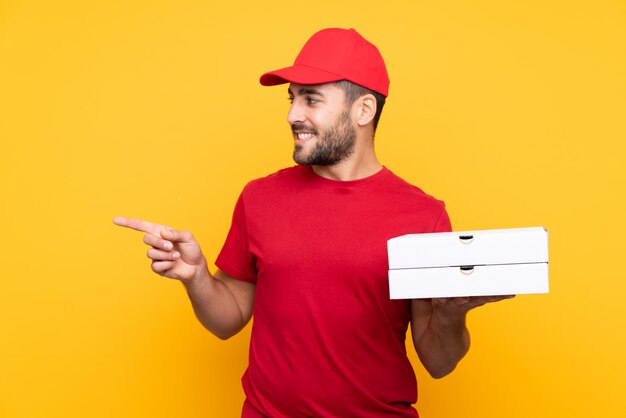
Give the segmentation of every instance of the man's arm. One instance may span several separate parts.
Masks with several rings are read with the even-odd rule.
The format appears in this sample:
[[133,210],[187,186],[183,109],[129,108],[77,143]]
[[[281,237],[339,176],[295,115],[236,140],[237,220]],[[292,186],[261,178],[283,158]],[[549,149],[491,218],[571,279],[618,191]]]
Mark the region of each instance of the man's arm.
[[184,285],[196,315],[205,328],[221,339],[226,339],[236,334],[248,323],[252,316],[255,290],[255,284],[236,279],[218,270],[214,277],[208,270],[206,260],[197,242],[190,232],[176,230],[165,226],[131,218],[115,217],[114,224],[144,232],[144,242],[151,247],[146,254],[152,261],[152,271],[162,276],[178,280]]
[[219,338],[225,340],[236,334],[248,323],[252,316],[255,291],[255,284],[233,278],[220,270],[216,271],[215,275],[211,276],[206,267],[201,277],[188,282],[183,282],[197,318],[202,324],[206,328]]
[[424,299],[413,299],[411,307],[411,328],[414,347],[421,361],[428,372],[435,378],[441,378],[453,371],[458,363],[469,350],[470,342],[469,332],[466,326],[466,316],[468,311],[476,307],[489,303],[511,298],[512,296],[486,296],[484,297],[442,298]]

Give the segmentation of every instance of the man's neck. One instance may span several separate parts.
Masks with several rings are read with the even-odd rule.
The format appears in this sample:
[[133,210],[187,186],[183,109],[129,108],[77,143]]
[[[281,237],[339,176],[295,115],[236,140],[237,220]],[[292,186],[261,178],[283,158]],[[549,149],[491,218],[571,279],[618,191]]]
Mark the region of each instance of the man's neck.
[[335,165],[331,166],[312,166],[313,171],[320,176],[329,179],[343,181],[347,181],[356,180],[368,177],[376,173],[382,169],[382,164],[377,160],[376,156],[372,154],[369,158],[350,158]]

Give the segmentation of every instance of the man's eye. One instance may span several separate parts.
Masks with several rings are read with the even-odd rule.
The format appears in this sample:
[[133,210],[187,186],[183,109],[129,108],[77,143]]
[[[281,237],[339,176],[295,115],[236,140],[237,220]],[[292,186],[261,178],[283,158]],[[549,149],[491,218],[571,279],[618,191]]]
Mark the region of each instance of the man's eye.
[[319,102],[320,101],[314,98],[308,97],[307,98],[307,104],[315,104]]

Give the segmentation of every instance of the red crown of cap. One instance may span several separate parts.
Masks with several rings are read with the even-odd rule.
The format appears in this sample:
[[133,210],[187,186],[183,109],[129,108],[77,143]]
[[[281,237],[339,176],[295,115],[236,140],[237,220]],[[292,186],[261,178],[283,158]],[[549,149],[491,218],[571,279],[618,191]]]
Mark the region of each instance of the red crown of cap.
[[388,95],[389,79],[384,61],[378,49],[364,38],[355,29],[347,29],[329,28],[317,32],[309,39],[300,52],[292,66],[265,73],[260,78],[260,83],[265,86],[277,85],[286,83],[307,84],[320,84],[342,80],[347,80],[386,96]]

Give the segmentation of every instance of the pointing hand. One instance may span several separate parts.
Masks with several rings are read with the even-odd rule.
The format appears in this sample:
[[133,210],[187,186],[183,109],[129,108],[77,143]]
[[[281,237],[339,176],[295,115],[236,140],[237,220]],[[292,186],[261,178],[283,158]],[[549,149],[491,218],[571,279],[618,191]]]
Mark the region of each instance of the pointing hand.
[[187,231],[181,231],[165,226],[137,219],[121,217],[115,217],[113,223],[119,226],[145,232],[143,242],[151,247],[147,252],[147,256],[152,260],[152,270],[156,273],[166,277],[183,281],[191,281],[202,269],[206,269],[206,261],[198,244],[191,233]]

